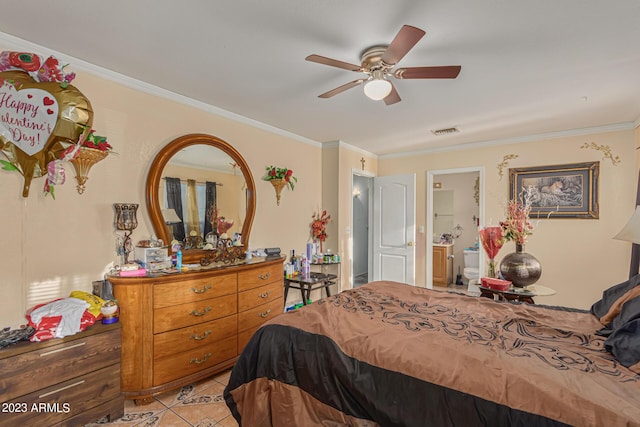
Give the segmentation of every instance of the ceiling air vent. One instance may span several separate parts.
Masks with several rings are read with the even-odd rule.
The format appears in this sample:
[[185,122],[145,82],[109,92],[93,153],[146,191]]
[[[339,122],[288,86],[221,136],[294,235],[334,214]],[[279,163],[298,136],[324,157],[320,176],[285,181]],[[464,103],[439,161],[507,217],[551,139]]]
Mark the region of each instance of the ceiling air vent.
[[432,130],[432,133],[437,136],[440,136],[455,133],[460,132],[458,131],[460,130],[455,127],[450,127],[452,128],[447,128],[435,130]]

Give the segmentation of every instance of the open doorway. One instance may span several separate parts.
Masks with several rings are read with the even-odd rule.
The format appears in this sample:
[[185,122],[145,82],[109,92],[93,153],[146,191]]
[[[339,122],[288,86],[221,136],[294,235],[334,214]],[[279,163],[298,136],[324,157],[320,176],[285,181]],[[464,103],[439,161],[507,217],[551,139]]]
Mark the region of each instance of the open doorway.
[[[480,167],[427,171],[426,214],[427,231],[426,240],[426,282],[428,289],[437,286],[462,286],[470,292],[478,292],[476,276],[483,277],[484,254],[481,250],[474,253],[477,267],[474,271],[468,268],[469,275],[465,273],[465,250],[470,253],[477,243],[477,229],[483,219],[484,213],[484,168]],[[448,257],[437,256],[446,249]],[[438,265],[433,264],[438,261]]]
[[351,282],[353,288],[360,286],[369,282],[371,277],[371,229],[370,225],[371,221],[371,216],[373,176],[361,171],[354,170],[352,174],[352,261],[351,271],[352,273]]

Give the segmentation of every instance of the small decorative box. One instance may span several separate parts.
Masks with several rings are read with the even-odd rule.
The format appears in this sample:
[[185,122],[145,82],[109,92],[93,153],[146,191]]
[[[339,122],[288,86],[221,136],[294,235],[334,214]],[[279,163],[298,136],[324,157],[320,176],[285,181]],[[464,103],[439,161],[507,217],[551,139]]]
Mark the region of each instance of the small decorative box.
[[485,277],[481,277],[481,283],[483,287],[495,290],[504,291],[508,291],[513,282],[494,278]]

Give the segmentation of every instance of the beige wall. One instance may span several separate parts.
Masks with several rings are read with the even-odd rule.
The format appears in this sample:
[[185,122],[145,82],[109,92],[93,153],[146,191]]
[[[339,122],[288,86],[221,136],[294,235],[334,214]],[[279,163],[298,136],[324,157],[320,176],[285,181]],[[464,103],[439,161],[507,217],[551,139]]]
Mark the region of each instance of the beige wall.
[[[426,201],[426,171],[468,167],[483,167],[485,172],[484,190],[486,214],[480,223],[496,225],[504,214],[504,206],[508,198],[508,168],[594,161],[600,161],[600,220],[569,219],[542,219],[526,246],[527,251],[535,255],[542,263],[543,273],[539,283],[555,289],[557,294],[549,297],[539,298],[539,303],[563,305],[580,308],[587,308],[600,297],[603,289],[628,278],[630,243],[611,239],[627,221],[634,209],[636,182],[636,169],[634,141],[637,137],[632,130],[609,133],[560,138],[508,145],[497,145],[473,149],[379,159],[378,176],[415,173],[417,181],[417,226],[426,224],[425,211]],[[580,148],[584,143],[593,142],[610,147],[613,153],[623,160],[616,167],[597,150]],[[417,253],[416,266],[416,285],[425,286],[426,257]],[[518,154],[518,158],[510,161],[501,180],[496,168],[506,154]],[[513,242],[505,245],[499,253],[498,258],[514,250]],[[425,235],[417,235],[417,249],[425,246]]]
[[[527,166],[601,160],[600,220],[544,220],[526,248],[541,260],[544,270],[541,282],[556,289],[559,293],[540,302],[586,308],[598,297],[602,289],[627,277],[630,244],[610,239],[631,215],[635,194],[636,174],[634,142],[640,141],[639,131],[628,131],[467,150],[393,158],[377,159],[343,143],[328,144],[326,148],[276,130],[190,103],[152,94],[148,88],[141,90],[78,69],[73,84],[93,103],[95,128],[98,135],[106,135],[119,155],[111,155],[92,169],[85,194],[76,193],[72,167],[66,166],[68,182],[56,188],[56,201],[41,194],[43,178],[34,179],[29,198],[21,197],[23,178],[14,172],[0,171],[0,222],[3,226],[3,244],[0,251],[3,297],[0,301],[0,325],[15,326],[25,323],[24,313],[31,305],[67,295],[73,290],[91,290],[91,281],[101,279],[116,259],[112,204],[118,202],[139,203],[139,225],[133,234],[134,241],[148,238],[153,233],[144,201],[144,185],[150,161],[162,146],[179,136],[191,133],[207,133],[225,140],[242,153],[250,167],[256,181],[257,209],[249,244],[253,248],[279,246],[286,255],[291,248],[303,253],[308,238],[311,215],[321,209],[327,209],[333,218],[326,247],[342,254],[343,289],[350,287],[350,243],[347,229],[351,224],[351,176],[353,169],[362,170],[361,157],[365,158],[365,171],[379,176],[412,173],[417,174],[417,224],[425,225],[425,174],[426,170],[478,166],[485,167],[486,217],[495,222],[502,216],[502,206],[507,196],[507,178],[498,181],[496,166],[505,154],[514,153],[521,156],[509,166]],[[295,191],[284,189],[280,206],[276,206],[275,192],[270,184],[261,179],[268,164],[292,168],[298,180]],[[608,145],[624,161],[614,167],[596,151],[580,149],[581,143],[590,141]],[[424,235],[417,235],[417,285],[424,285],[426,253]],[[15,50],[1,46],[1,50]]]
[[[34,179],[29,198],[22,198],[22,177],[14,172],[0,171],[0,222],[3,226],[3,244],[0,251],[3,297],[0,301],[0,326],[15,326],[25,323],[24,312],[33,304],[68,295],[72,290],[91,290],[91,281],[101,279],[112,263],[117,262],[112,204],[118,202],[139,203],[139,225],[133,234],[134,241],[148,238],[153,233],[145,204],[144,185],[150,162],[161,147],[178,136],[190,133],[207,133],[225,140],[242,153],[250,167],[256,181],[257,207],[250,243],[251,248],[279,246],[286,253],[292,248],[302,250],[308,238],[311,214],[321,205],[321,145],[302,141],[282,132],[248,124],[248,120],[238,121],[163,97],[152,95],[75,68],[78,75],[73,84],[91,101],[94,111],[94,128],[99,135],[105,135],[119,155],[111,155],[92,168],[85,193],[80,195],[76,192],[72,167],[66,166],[67,183],[56,188],[56,200],[42,196],[43,178]],[[292,168],[299,181],[294,191],[284,189],[280,206],[276,206],[275,191],[268,182],[261,180],[266,166],[272,165]],[[14,50],[1,46],[0,50]]]

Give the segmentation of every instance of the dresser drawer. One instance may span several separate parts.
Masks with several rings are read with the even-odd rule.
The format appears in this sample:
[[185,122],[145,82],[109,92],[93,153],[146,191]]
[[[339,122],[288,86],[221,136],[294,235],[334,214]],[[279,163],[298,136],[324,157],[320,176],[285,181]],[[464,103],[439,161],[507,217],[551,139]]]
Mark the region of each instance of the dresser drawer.
[[268,284],[238,293],[238,311],[241,312],[272,301],[283,296],[283,283],[277,280],[276,282]]
[[153,384],[157,386],[211,367],[215,365],[231,359],[237,356],[237,334],[221,341],[216,342],[187,351],[174,354],[168,357],[154,360],[154,367]]
[[237,312],[237,294],[232,294],[223,297],[208,299],[195,302],[167,307],[154,310],[154,333],[156,334],[213,320],[232,315]]
[[154,338],[154,358],[163,358],[171,355],[175,353],[177,348],[181,351],[186,351],[228,338],[237,334],[237,316],[236,314],[208,322],[155,335]]
[[[123,404],[119,407],[124,408],[124,403],[120,393],[120,374],[119,363],[101,369],[60,383],[17,398],[2,404],[3,408],[11,409],[11,414],[4,413],[0,415],[0,426],[14,427],[19,425],[26,426],[51,426],[78,415],[115,399]],[[72,373],[75,369],[66,369]]]
[[262,266],[246,271],[238,272],[238,291],[242,291],[262,286],[269,283],[281,282],[280,283],[283,287],[283,278],[284,276],[282,264],[278,263],[270,266]]
[[[0,388],[3,400],[9,400],[87,373],[120,362],[121,344],[120,328],[105,332],[63,342],[57,345],[49,345],[34,351],[27,352],[11,357],[0,359]],[[37,346],[37,344],[25,343],[27,345]]]
[[236,293],[237,291],[237,276],[234,272],[229,274],[217,275],[212,277],[187,280],[178,282],[162,283],[155,284],[153,290],[154,298],[154,308],[162,308],[184,303],[195,302],[203,300]]
[[241,332],[250,329],[254,329],[261,325],[266,321],[283,312],[284,307],[282,298],[278,298],[266,304],[261,305],[249,310],[238,313],[238,331]]

